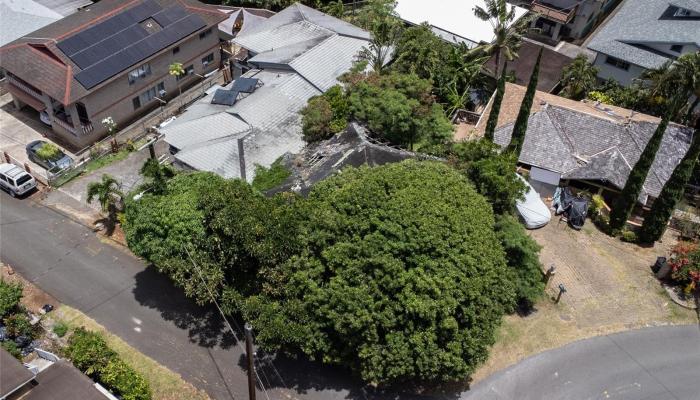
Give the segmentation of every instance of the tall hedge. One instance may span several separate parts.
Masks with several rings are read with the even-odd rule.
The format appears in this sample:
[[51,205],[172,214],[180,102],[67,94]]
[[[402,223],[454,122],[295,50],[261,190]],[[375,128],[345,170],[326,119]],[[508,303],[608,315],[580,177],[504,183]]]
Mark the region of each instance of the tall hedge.
[[535,64],[516,120],[513,128],[511,140],[507,148],[507,150],[514,153],[519,158],[526,135],[530,113],[536,92],[542,52],[542,48],[540,50]]
[[668,222],[678,202],[681,198],[697,164],[700,153],[700,130],[696,128],[691,146],[684,157],[674,170],[671,176],[664,186],[659,196],[654,202],[650,211],[645,218],[639,235],[640,241],[647,243],[651,243],[660,239],[665,231]]
[[464,379],[486,358],[503,314],[511,310],[515,301],[514,275],[506,264],[503,251],[493,228],[494,216],[488,203],[459,172],[442,163],[407,161],[380,167],[348,169],[318,184],[308,198],[309,217],[303,221],[304,250],[285,264],[275,277],[277,284],[262,296],[252,296],[245,301],[244,318],[257,327],[259,343],[270,349],[284,348],[305,353],[312,358],[348,367],[368,382],[379,384]]
[[0,280],[0,320],[17,308],[22,297],[23,290],[21,284],[17,283],[7,282],[1,279]]
[[633,168],[622,191],[613,204],[612,210],[610,214],[610,227],[611,231],[616,231],[623,228],[633,209],[641,192],[644,183],[655,158],[671,116],[671,112],[667,112],[663,118],[642,152],[639,159]]
[[504,96],[507,66],[507,62],[506,62],[497,83],[496,93],[495,93],[493,102],[485,130],[485,138],[490,141],[494,141],[494,134],[496,129],[502,101]]

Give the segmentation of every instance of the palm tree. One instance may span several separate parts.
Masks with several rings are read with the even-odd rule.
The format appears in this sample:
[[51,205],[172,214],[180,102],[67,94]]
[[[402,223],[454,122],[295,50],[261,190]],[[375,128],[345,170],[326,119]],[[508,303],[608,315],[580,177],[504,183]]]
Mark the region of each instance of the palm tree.
[[109,235],[113,231],[116,220],[116,216],[122,203],[123,194],[121,191],[121,185],[115,178],[107,174],[103,174],[100,182],[93,182],[88,185],[87,192],[87,203],[91,203],[93,199],[97,199],[101,207],[102,211],[107,213],[107,230]]
[[595,88],[598,69],[592,66],[584,55],[578,55],[573,62],[563,69],[562,78],[560,82],[563,87],[561,94],[565,97],[575,100],[582,100],[587,94],[587,93]]
[[683,118],[683,123],[688,123],[694,110],[700,101],[700,53],[697,52],[684,54],[675,61],[669,61],[659,68],[647,70],[642,74],[641,79],[646,81],[650,87],[652,95],[657,95],[670,99],[678,95],[689,100],[694,96],[693,102],[689,104],[687,109]]
[[[177,79],[181,76],[185,74],[185,71],[183,67],[183,63],[175,62],[169,65],[169,74]],[[182,94],[180,85],[178,83],[179,95],[181,95]]]
[[505,0],[485,0],[485,9],[480,6],[475,6],[473,11],[476,17],[484,21],[488,21],[492,26],[495,38],[494,41],[486,46],[486,51],[491,55],[495,55],[495,67],[494,76],[499,77],[500,60],[502,53],[509,62],[517,57],[517,52],[520,46],[523,34],[531,18],[529,17],[524,17],[519,20],[517,24],[510,26],[515,18],[515,6],[508,8]]
[[161,165],[157,159],[149,158],[144,164],[139,172],[145,177],[150,178],[150,182],[146,185],[148,190],[150,190],[155,194],[163,194],[167,189],[167,182],[170,178],[174,177],[176,173],[173,167],[169,165]]

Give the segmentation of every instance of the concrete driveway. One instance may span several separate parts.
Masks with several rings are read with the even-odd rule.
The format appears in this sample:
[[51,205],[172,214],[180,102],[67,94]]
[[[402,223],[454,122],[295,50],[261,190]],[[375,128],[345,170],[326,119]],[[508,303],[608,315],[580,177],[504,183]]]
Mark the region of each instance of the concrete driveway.
[[[35,140],[41,140],[52,142],[61,148],[66,154],[75,159],[76,156],[58,143],[50,139],[53,133],[50,127],[43,124],[39,119],[39,113],[27,106],[21,110],[17,110],[12,101],[11,95],[8,93],[0,97],[0,152],[5,152],[13,158],[15,163],[23,165],[28,164],[32,172],[45,182],[47,174],[45,169],[29,160],[27,156],[25,148],[27,144]],[[6,162],[3,158],[2,162]]]

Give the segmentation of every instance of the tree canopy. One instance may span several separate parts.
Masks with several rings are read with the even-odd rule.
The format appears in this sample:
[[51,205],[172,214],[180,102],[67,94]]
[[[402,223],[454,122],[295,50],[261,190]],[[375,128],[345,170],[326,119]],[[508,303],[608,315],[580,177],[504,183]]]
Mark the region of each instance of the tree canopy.
[[512,279],[493,229],[493,216],[487,203],[460,174],[442,163],[406,161],[381,167],[349,169],[317,185],[308,198],[308,217],[302,221],[303,251],[282,266],[279,293],[254,296],[246,300],[244,316],[259,329],[258,340],[264,347],[297,349],[324,362],[349,366],[367,382],[384,383],[406,381],[456,380],[467,376],[486,357],[502,315],[513,307],[514,299]]

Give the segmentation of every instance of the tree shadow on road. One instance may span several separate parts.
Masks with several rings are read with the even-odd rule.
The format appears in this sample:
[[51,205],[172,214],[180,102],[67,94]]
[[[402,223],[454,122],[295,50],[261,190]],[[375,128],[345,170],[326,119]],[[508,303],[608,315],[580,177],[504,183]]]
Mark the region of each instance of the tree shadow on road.
[[[461,390],[456,391],[451,389],[443,390],[434,388],[428,389],[409,383],[381,389],[365,384],[348,370],[340,367],[325,365],[319,362],[312,362],[302,355],[292,358],[281,354],[273,355],[258,349],[256,353],[256,371],[267,389],[287,389],[294,398],[297,394],[306,395],[310,398],[329,398],[328,392],[342,394],[339,398],[355,400],[450,400],[458,400]],[[246,354],[241,354],[238,363],[242,370],[247,372],[247,363]]]
[[173,322],[179,329],[188,330],[189,337],[192,342],[204,347],[211,348],[217,346],[227,349],[237,344],[234,336],[227,330],[223,321],[215,307],[211,306],[199,306],[190,299],[186,298],[182,290],[174,286],[172,282],[165,276],[157,272],[154,267],[149,266],[134,277],[136,282],[133,292],[135,298],[141,305],[158,310],[164,319]]

